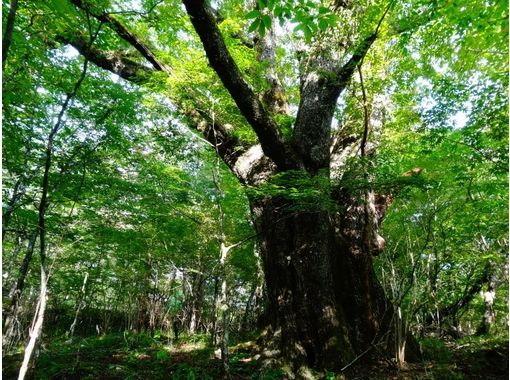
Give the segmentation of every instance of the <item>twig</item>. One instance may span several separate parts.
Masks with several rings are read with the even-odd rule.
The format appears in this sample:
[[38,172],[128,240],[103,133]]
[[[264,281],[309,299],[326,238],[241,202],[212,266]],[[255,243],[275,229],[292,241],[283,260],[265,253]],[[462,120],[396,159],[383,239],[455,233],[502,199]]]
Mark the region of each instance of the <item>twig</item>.
[[341,369],[340,368],[340,372],[342,372],[344,371],[361,358],[373,348],[374,348],[374,345],[372,345],[368,347],[368,348],[355,358],[349,363]]

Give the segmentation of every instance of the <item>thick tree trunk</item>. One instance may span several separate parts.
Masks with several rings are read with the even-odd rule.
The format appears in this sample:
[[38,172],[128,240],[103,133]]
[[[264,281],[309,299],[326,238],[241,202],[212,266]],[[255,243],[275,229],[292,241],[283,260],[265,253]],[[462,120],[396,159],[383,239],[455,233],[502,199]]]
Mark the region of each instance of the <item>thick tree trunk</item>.
[[272,340],[279,355],[292,364],[294,373],[298,373],[301,366],[311,366],[316,368],[339,369],[375,342],[376,336],[386,332],[387,327],[382,325],[386,307],[384,294],[373,273],[371,255],[359,250],[355,240],[347,241],[340,237],[336,218],[324,210],[290,212],[279,199],[252,200],[252,210],[257,217],[257,227],[261,240],[261,248],[269,300],[268,311]]

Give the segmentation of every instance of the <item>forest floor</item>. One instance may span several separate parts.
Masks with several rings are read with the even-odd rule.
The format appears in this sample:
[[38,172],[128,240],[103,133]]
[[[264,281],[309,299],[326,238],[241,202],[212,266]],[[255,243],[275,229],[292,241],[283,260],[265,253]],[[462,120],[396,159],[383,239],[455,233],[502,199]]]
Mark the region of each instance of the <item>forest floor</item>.
[[[37,369],[31,378],[40,379],[173,379],[179,380],[221,379],[222,366],[217,354],[209,344],[210,336],[200,335],[182,338],[176,341],[157,335],[155,338],[141,334],[111,334],[104,336],[94,336],[69,340],[54,339],[49,343],[43,345],[37,364]],[[370,366],[363,365],[353,366],[342,375],[330,373],[318,374],[317,378],[328,379],[502,379],[508,379],[508,340],[491,338],[465,338],[461,340],[447,342],[436,339],[424,339],[421,343],[424,358],[423,362],[408,364],[406,368],[399,370],[389,361],[382,361]],[[246,342],[231,348],[230,369],[232,379],[282,379],[282,374],[277,370],[265,370],[261,368],[261,363],[253,358],[255,342]],[[16,379],[22,357],[20,353],[3,357],[2,379]]]

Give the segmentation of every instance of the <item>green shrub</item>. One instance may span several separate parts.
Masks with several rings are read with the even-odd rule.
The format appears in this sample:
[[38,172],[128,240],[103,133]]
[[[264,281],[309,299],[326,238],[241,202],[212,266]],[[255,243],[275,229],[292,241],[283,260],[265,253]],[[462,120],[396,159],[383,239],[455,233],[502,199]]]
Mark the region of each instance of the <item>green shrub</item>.
[[452,353],[450,350],[442,340],[433,338],[423,338],[420,342],[420,346],[424,360],[433,361],[440,363],[450,363],[452,360]]

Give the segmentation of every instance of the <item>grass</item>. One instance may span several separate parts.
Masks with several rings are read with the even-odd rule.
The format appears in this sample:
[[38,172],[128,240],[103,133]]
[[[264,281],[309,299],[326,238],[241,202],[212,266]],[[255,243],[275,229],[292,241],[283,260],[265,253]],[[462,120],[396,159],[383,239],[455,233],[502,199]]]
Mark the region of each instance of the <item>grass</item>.
[[[210,337],[206,335],[197,335],[173,341],[158,333],[153,337],[146,334],[125,333],[77,338],[72,340],[56,339],[46,342],[41,351],[34,376],[35,379],[162,379],[191,380],[200,379],[222,379],[222,366],[217,354],[210,345]],[[321,375],[325,379],[416,379],[430,380],[439,379],[486,379],[491,380],[508,378],[508,340],[504,338],[484,337],[480,338],[467,338],[454,342],[447,342],[437,339],[428,338],[420,341],[424,359],[422,363],[411,364],[404,370],[397,370],[386,361],[370,367],[361,365],[350,369],[344,376],[330,372]],[[255,343],[246,341],[231,348],[230,359],[230,369],[233,380],[250,379],[270,380],[284,378],[280,370],[263,370],[259,361],[253,359]],[[22,358],[21,353],[4,357],[4,366],[2,374],[4,379],[15,379]]]

